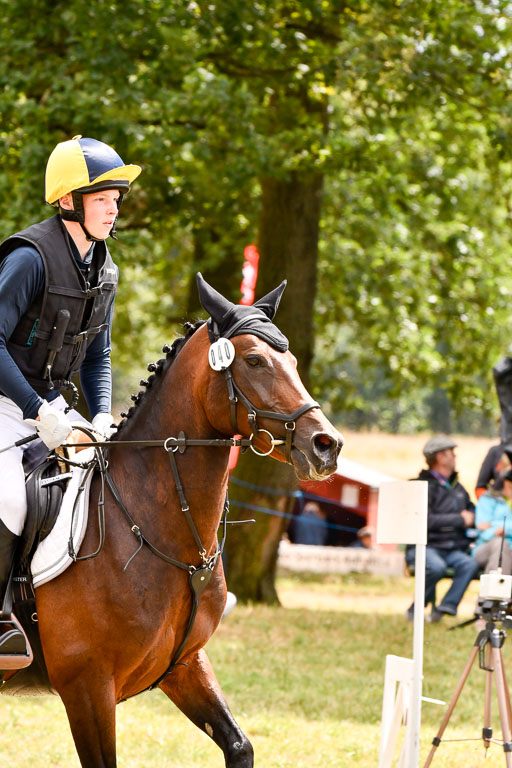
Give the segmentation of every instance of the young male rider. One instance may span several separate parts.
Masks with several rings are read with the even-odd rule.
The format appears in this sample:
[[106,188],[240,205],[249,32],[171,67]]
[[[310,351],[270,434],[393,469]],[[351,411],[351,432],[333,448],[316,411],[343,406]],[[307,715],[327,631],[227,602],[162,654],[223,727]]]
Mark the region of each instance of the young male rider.
[[[115,224],[122,198],[141,171],[138,165],[126,165],[114,149],[101,141],[78,136],[57,145],[49,157],[45,177],[45,200],[58,209],[56,215],[17,233],[0,244],[0,449],[36,432],[49,450],[61,445],[73,427],[63,409],[68,405],[60,393],[78,371],[94,429],[107,438],[112,433],[110,339],[113,305],[118,272],[104,241],[115,231]],[[5,592],[9,581],[18,540],[23,528],[27,511],[23,466],[23,446],[3,452],[0,459],[0,619]],[[0,625],[0,670],[2,654],[23,653],[26,645],[23,636],[13,625]]]

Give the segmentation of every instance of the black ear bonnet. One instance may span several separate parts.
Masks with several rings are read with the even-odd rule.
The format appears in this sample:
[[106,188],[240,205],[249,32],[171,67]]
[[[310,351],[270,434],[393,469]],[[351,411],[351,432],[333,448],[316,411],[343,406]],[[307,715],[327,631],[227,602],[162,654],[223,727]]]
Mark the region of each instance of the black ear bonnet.
[[290,346],[288,340],[284,335],[272,322],[286,285],[284,280],[278,287],[257,301],[252,306],[236,305],[226,299],[206,282],[200,273],[197,273],[197,282],[200,300],[203,307],[210,315],[207,325],[210,341],[214,342],[218,337],[229,338],[246,333],[255,335],[280,352],[286,352]]

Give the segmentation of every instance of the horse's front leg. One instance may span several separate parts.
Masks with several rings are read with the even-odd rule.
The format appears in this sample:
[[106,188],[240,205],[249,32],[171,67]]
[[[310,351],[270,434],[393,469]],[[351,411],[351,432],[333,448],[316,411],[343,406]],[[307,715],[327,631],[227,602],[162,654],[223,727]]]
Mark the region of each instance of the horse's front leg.
[[114,685],[109,681],[102,681],[93,675],[95,670],[91,670],[91,677],[81,676],[71,682],[60,687],[58,691],[65,706],[77,753],[83,768],[113,768],[117,767],[115,735],[115,708]]
[[225,700],[205,650],[201,649],[198,653],[186,660],[186,666],[177,666],[173,671],[160,685],[161,689],[192,722],[211,737],[224,753],[226,768],[252,768],[254,764],[252,745],[234,719]]

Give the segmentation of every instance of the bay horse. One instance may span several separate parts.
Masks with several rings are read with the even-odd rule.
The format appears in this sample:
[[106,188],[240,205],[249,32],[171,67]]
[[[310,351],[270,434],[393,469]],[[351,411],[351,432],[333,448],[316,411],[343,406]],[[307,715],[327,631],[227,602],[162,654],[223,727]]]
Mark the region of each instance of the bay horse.
[[[104,542],[98,556],[76,561],[62,575],[36,589],[38,626],[50,683],[63,701],[81,765],[87,768],[112,768],[116,767],[115,704],[150,688],[159,687],[181,711],[222,749],[226,768],[252,768],[253,748],[230,712],[204,648],[221,619],[227,594],[218,540],[227,489],[229,449],[235,429],[248,447],[293,465],[299,478],[320,480],[332,474],[343,441],[308,394],[297,373],[295,360],[289,351],[281,351],[283,336],[272,322],[284,284],[251,307],[242,308],[227,301],[198,275],[200,299],[211,319],[190,327],[187,336],[164,348],[166,358],[147,367],[154,372],[129,414],[106,449],[108,460]],[[79,555],[96,551],[100,527],[93,511],[101,495],[102,475],[93,477],[90,496],[90,522]],[[215,343],[220,356],[231,358],[216,366],[211,352]]]

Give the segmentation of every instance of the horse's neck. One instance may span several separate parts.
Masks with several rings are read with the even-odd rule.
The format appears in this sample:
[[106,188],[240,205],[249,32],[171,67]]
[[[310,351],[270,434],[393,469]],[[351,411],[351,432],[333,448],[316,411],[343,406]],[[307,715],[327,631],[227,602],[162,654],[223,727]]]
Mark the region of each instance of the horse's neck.
[[[184,364],[186,357],[182,351],[160,380],[156,381],[121,432],[119,440],[159,440],[178,436],[181,431],[189,438],[210,439],[216,436],[198,400],[197,393],[203,385],[204,368]],[[215,538],[227,487],[229,450],[225,448],[188,446],[184,453],[175,453],[176,463],[184,494],[204,544],[207,549]],[[150,518],[154,518],[149,500],[165,494],[176,485],[170,459],[163,448],[147,448],[142,450],[151,452],[151,457],[138,451],[124,454],[125,449],[121,447],[115,452],[115,465],[111,467],[119,483],[128,489],[131,496],[138,496],[133,501]],[[185,528],[182,513],[178,505],[177,510],[178,518],[170,520],[168,515],[159,515],[154,524],[164,536],[166,527],[176,529],[176,520],[180,520],[179,529]],[[184,539],[190,541],[190,536],[187,530]],[[193,339],[186,344],[192,344]]]
[[202,382],[205,377],[204,366],[194,366],[184,361],[191,357],[185,353],[189,346],[193,348],[195,339],[193,337],[163,375],[144,396],[140,405],[136,407],[134,415],[129,419],[122,433],[122,439],[159,439],[177,435],[182,430],[188,437],[211,438],[215,435],[200,404],[196,393],[202,389]]

